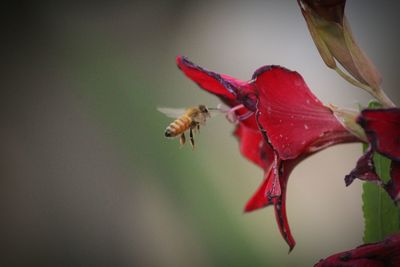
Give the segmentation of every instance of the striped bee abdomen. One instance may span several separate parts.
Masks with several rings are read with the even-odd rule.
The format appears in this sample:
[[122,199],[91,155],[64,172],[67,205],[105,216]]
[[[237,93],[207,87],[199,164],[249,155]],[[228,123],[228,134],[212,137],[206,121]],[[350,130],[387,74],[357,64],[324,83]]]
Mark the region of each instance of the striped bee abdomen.
[[191,118],[189,116],[185,115],[183,115],[183,116],[177,119],[168,126],[165,131],[165,136],[168,137],[174,137],[182,133],[187,130],[190,126],[192,122]]

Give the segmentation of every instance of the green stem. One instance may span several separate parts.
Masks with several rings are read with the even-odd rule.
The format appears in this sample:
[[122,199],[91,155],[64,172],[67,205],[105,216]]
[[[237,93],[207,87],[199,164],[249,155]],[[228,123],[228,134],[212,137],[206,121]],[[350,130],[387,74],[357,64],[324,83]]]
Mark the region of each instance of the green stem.
[[378,100],[383,106],[387,108],[390,107],[395,107],[395,105],[385,93],[381,88],[375,88],[375,89],[356,80],[337,67],[333,68],[340,76],[353,85],[360,88],[365,90],[366,91]]
[[385,93],[383,90],[379,88],[379,90],[374,91],[375,93],[375,95],[374,95],[380,102],[384,107],[388,108],[392,107],[396,107],[396,106],[391,100]]

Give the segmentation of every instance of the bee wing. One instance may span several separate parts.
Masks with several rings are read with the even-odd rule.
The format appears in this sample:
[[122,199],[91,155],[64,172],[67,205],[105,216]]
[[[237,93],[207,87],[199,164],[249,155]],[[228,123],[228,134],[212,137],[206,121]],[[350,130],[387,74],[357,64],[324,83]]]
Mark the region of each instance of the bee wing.
[[192,119],[196,122],[200,123],[201,124],[205,124],[206,120],[206,116],[204,114],[200,113],[198,114],[197,115],[192,117]]
[[157,110],[162,113],[166,115],[166,116],[171,118],[175,118],[175,119],[181,116],[185,113],[185,109],[181,108],[174,108],[158,107]]
[[198,113],[195,117],[194,115],[193,120],[203,125],[204,125],[207,119],[213,117],[219,113],[221,113],[217,110],[210,110],[209,108],[208,113]]

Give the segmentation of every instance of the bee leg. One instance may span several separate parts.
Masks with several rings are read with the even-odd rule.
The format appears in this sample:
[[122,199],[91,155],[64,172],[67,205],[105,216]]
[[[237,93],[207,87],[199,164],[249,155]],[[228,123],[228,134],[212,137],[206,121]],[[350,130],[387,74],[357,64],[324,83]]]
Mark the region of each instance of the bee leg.
[[198,123],[197,128],[198,133],[200,133],[200,123],[199,125]]
[[195,147],[194,141],[192,128],[191,127],[189,133],[190,131],[190,140],[192,147],[193,151],[194,149],[194,145]]
[[182,133],[180,137],[180,145],[183,146],[185,144],[186,138],[184,133]]

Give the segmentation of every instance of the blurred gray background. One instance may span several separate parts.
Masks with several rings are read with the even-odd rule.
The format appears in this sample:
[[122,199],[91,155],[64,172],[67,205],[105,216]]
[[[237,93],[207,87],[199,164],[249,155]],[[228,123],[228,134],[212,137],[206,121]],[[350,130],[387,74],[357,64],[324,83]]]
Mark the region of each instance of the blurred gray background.
[[[152,1],[71,2],[67,1],[6,1],[1,10],[2,40],[1,44],[0,151],[0,266],[309,266],[333,253],[351,248],[362,243],[363,224],[360,199],[361,185],[358,181],[346,189],[343,178],[352,168],[361,152],[359,144],[342,145],[330,148],[307,159],[296,168],[289,181],[287,207],[289,220],[297,245],[292,253],[287,254],[288,248],[278,232],[272,207],[249,214],[243,214],[243,206],[262,180],[262,171],[240,156],[236,140],[231,135],[233,127],[221,116],[211,119],[197,139],[197,149],[193,152],[188,146],[180,149],[177,140],[165,140],[162,133],[170,120],[155,110],[157,106],[184,107],[202,103],[212,106],[219,104],[216,98],[200,90],[175,67],[175,55],[182,55],[207,68],[247,80],[256,68],[268,64],[278,64],[300,72],[312,90],[323,102],[355,108],[371,99],[368,95],[349,85],[324,65],[311,39],[296,1]],[[346,11],[354,33],[361,46],[381,71],[384,81],[383,87],[396,104],[400,104],[398,67],[400,58],[398,52],[399,4],[394,1],[349,1]]]

